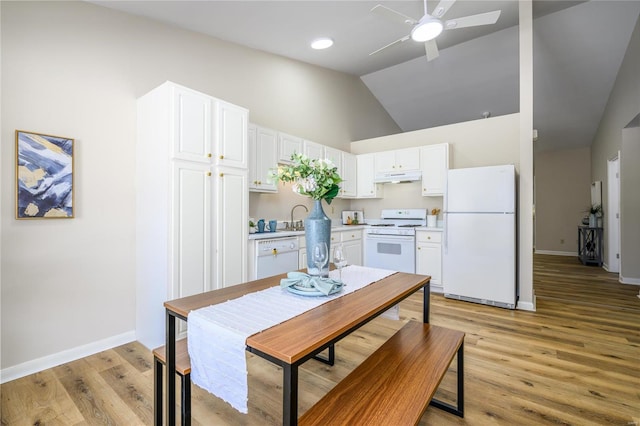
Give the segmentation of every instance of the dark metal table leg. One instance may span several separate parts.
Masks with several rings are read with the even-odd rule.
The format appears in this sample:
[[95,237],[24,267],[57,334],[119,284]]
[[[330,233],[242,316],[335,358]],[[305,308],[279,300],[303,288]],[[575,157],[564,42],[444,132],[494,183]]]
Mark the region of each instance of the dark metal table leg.
[[166,426],[175,426],[176,406],[176,396],[175,381],[176,371],[175,364],[176,360],[175,349],[175,329],[176,317],[166,309],[166,370],[167,374],[166,405]]
[[298,383],[298,366],[286,364],[283,367],[283,426],[297,426]]
[[162,426],[163,406],[163,378],[164,370],[162,362],[157,358],[154,357],[154,426]]
[[182,426],[191,426],[191,385],[190,374],[185,374],[187,375],[182,376],[181,401],[181,412]]
[[430,282],[423,287],[423,322],[425,323],[429,323],[430,307]]
[[336,345],[332,344],[328,347],[328,354],[327,358],[323,357],[319,355],[316,355],[312,358],[314,359],[321,362],[326,364],[332,366],[335,364],[335,346]]
[[460,417],[464,418],[464,341],[458,350],[457,355],[457,407],[458,413],[455,413]]

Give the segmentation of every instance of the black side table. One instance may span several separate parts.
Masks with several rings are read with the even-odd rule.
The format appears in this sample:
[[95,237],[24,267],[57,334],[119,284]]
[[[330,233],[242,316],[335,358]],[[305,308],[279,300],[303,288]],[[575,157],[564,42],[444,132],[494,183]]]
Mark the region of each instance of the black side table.
[[578,255],[581,262],[586,265],[591,263],[602,267],[603,261],[603,249],[602,245],[603,233],[603,228],[599,227],[579,226],[578,229]]

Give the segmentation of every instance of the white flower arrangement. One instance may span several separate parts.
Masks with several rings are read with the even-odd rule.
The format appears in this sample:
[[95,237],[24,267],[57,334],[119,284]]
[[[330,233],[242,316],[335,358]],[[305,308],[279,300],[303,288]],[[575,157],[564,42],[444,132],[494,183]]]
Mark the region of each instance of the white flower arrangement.
[[337,167],[328,159],[312,159],[302,154],[295,153],[291,157],[293,164],[281,166],[273,177],[280,181],[292,183],[292,189],[295,193],[313,198],[315,200],[326,200],[328,204],[337,196],[339,189],[339,184],[342,180],[337,171]]

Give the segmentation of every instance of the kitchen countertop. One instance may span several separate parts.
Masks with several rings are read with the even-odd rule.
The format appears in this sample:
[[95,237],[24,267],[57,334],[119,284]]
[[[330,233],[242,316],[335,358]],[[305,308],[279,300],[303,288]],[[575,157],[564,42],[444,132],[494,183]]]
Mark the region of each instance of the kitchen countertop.
[[429,227],[423,226],[425,227],[415,227],[416,231],[428,231],[443,232],[444,230],[444,228],[438,227]]
[[[304,230],[300,231],[278,230],[275,232],[268,232],[249,234],[248,239],[253,240],[279,238],[294,236],[304,235],[305,231]],[[366,225],[339,225],[331,228],[331,232],[338,232],[355,229],[362,229],[366,227]],[[427,229],[433,229],[432,227]]]

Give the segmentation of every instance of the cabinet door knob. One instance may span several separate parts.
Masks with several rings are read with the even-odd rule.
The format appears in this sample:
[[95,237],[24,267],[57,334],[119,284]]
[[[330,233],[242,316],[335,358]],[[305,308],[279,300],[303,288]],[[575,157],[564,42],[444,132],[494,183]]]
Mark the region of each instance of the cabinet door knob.
[[224,155],[220,155],[219,158],[220,159],[222,159],[220,160],[224,159]]
[[220,173],[219,176],[222,177],[224,176],[224,173]]
[[429,240],[432,238],[429,236],[426,238]]
[[212,156],[211,152],[210,154],[209,152],[207,155],[208,158],[211,158]]
[[421,250],[421,247],[418,247],[418,250]]
[[211,176],[213,174],[211,172],[207,172],[207,176]]

